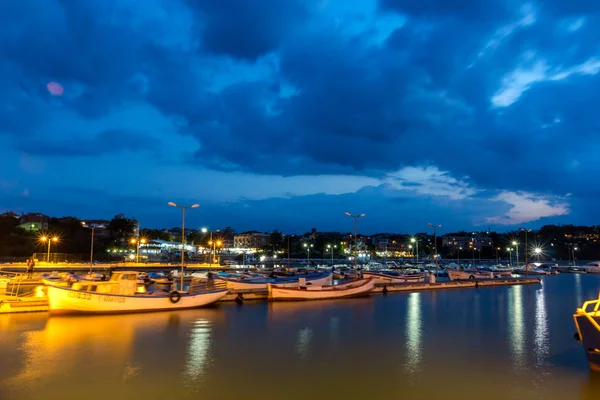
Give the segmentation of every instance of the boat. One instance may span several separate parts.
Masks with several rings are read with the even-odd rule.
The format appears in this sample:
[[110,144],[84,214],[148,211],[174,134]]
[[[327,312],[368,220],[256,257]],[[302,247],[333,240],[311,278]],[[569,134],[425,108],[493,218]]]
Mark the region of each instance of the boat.
[[529,264],[522,268],[514,269],[513,272],[514,274],[523,275],[549,275],[550,271],[538,268],[533,264]]
[[540,264],[537,268],[541,270],[548,271],[550,275],[551,274],[560,274],[560,272],[558,268],[558,264],[546,263],[542,263],[544,264]]
[[421,273],[400,273],[393,271],[381,270],[383,271],[363,271],[363,278],[373,278],[376,283],[397,283],[420,282],[424,282],[425,278],[425,274]]
[[200,307],[215,303],[228,293],[227,288],[216,288],[212,285],[206,284],[203,290],[194,285],[194,290],[187,292],[169,291],[161,290],[147,293],[145,284],[138,282],[138,272],[133,271],[113,272],[108,281],[80,281],[73,283],[71,287],[60,286],[51,284],[47,286],[48,292],[49,310],[51,314],[87,313],[94,314],[145,312],[186,309]]
[[227,282],[227,287],[231,290],[267,290],[269,284],[275,284],[282,286],[292,287],[297,286],[300,279],[304,279],[307,285],[319,286],[332,284],[332,272],[320,272],[318,273],[301,274],[285,277],[253,277],[249,278],[226,276],[217,276],[215,280],[223,280]]
[[581,267],[581,269],[585,270],[588,273],[600,273],[600,261],[593,261],[595,262],[591,262]]
[[492,279],[496,277],[493,272],[487,272],[469,271],[449,269],[447,271],[448,276],[451,281],[460,280],[465,280],[486,279]]
[[591,371],[600,372],[600,293],[599,298],[595,300],[585,301],[582,307],[577,309],[574,315],[574,321],[577,329],[574,338],[582,343]]
[[282,300],[316,300],[337,299],[369,295],[376,285],[374,279],[371,278],[367,279],[359,279],[337,285],[316,286],[310,285],[303,285],[302,281],[294,287],[286,287],[278,285],[269,284],[268,287],[269,292],[268,296],[269,300],[279,301]]

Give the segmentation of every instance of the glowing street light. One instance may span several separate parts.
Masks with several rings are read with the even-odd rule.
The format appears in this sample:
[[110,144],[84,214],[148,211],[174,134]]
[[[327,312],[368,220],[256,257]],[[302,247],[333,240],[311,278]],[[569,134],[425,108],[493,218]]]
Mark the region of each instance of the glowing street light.
[[537,247],[535,248],[534,249],[534,255],[536,255],[539,259],[539,257],[542,253],[542,249],[538,247]]
[[416,249],[416,253],[415,251],[416,257],[416,263],[418,264],[419,251],[418,250],[418,239],[417,239],[414,237],[413,236],[410,240],[411,243],[415,243]]
[[516,253],[516,262],[517,268],[519,263],[518,246],[518,242],[516,241],[512,241],[512,245],[515,247]]
[[309,264],[310,260],[310,248],[314,247],[313,246],[313,244],[307,245],[309,244],[305,243],[302,245],[306,248],[307,252],[307,265]]
[[184,291],[183,290],[184,261],[185,239],[185,218],[186,210],[189,209],[198,208],[200,204],[194,204],[190,206],[179,205],[173,202],[168,202],[169,206],[180,208],[182,211],[182,237],[181,260],[181,269],[180,290]]
[[354,265],[354,269],[356,269],[357,265],[358,252],[357,243],[357,219],[360,218],[367,216],[363,213],[358,215],[353,215],[349,212],[345,212],[345,215],[354,219],[354,230],[355,252]]
[[131,244],[135,244],[136,246],[136,253],[135,260],[136,258],[136,263],[139,263],[139,249],[140,243],[143,244],[147,243],[145,238],[138,239],[140,238],[132,238],[130,241]]
[[333,255],[334,257],[334,250],[336,247],[336,245],[332,245],[328,244],[327,246],[328,250],[329,248],[331,252],[331,260],[332,266],[334,261]]
[[47,263],[49,263],[50,251],[50,247],[52,242],[57,243],[59,239],[57,236],[53,236],[51,239],[49,236],[42,236],[40,239],[41,242],[46,243],[47,241],[48,245],[47,256]]

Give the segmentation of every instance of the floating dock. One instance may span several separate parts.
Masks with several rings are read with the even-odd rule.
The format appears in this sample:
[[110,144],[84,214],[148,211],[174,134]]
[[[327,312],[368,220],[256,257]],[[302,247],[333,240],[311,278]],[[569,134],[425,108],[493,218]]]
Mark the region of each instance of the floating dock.
[[[454,289],[474,288],[485,287],[513,285],[532,284],[540,284],[542,279],[536,278],[506,278],[504,279],[492,279],[445,281],[433,283],[424,282],[410,283],[377,283],[372,293],[410,292],[415,291],[428,291]],[[268,290],[247,289],[245,290],[234,290],[219,301],[233,301],[242,302],[246,300],[266,300],[268,297]]]

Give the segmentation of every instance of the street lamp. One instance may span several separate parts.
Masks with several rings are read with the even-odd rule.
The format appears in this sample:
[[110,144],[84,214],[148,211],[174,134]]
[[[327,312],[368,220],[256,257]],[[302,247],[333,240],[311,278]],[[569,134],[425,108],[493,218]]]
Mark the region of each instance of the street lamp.
[[501,250],[499,246],[498,248],[497,246],[496,251],[497,265],[499,265],[499,251]]
[[139,249],[140,243],[144,244],[146,243],[146,239],[142,238],[143,239],[136,238],[132,238],[130,241],[131,244],[135,244],[136,246],[136,253],[135,260],[136,258],[136,263],[139,263]]
[[190,206],[179,205],[173,202],[168,202],[169,206],[180,208],[182,211],[182,236],[181,259],[181,273],[180,286],[180,290],[183,291],[184,260],[185,240],[185,218],[186,210],[189,209],[198,208],[200,204],[194,204]]
[[418,239],[417,239],[414,237],[413,236],[410,240],[411,243],[415,243],[416,247],[416,253],[415,251],[416,257],[416,264],[418,264],[418,258],[419,254],[418,247]]
[[302,245],[306,248],[307,252],[307,265],[309,264],[310,260],[310,248],[314,247],[313,246],[312,244],[308,245],[309,244],[305,243]]
[[431,223],[428,223],[428,226],[432,227],[434,231],[434,243],[435,255],[434,253],[435,258],[436,272],[436,277],[438,273],[438,263],[437,244],[437,228],[441,228],[442,226],[441,224],[435,225]]
[[329,244],[328,243],[327,248],[330,249],[331,253],[331,260],[332,266],[334,261],[333,255],[334,257],[334,250],[336,247],[334,244],[333,246]]
[[40,239],[41,241],[45,243],[46,242],[48,243],[47,258],[47,263],[49,263],[50,251],[50,247],[52,242],[57,243],[58,241],[58,237],[56,236],[54,236],[51,238],[47,236],[42,236]]
[[515,247],[516,253],[516,266],[518,267],[519,262],[518,247],[518,242],[516,241],[512,241],[512,245]]
[[507,250],[509,253],[509,266],[512,266],[512,248],[508,247],[510,248],[507,248]]
[[542,250],[542,249],[538,247],[537,247],[535,248],[534,249],[534,255],[538,257],[538,261],[539,259],[540,254],[541,256]]
[[462,247],[458,247],[457,256],[457,264],[460,265],[460,250],[462,250]]
[[87,225],[86,222],[82,221],[82,226],[85,228],[90,228],[91,230],[91,239],[90,260],[90,273],[92,272],[93,262],[94,242],[94,233],[96,228],[104,229],[104,225],[97,225],[95,224],[91,225]]
[[363,213],[358,215],[353,215],[349,212],[345,212],[345,215],[354,219],[354,230],[355,252],[354,265],[354,269],[356,269],[357,265],[358,252],[357,243],[357,219],[360,218],[365,217],[366,214]]
[[578,249],[577,247],[573,247],[572,251],[573,259],[573,266],[576,266],[575,257],[575,251],[579,250]]

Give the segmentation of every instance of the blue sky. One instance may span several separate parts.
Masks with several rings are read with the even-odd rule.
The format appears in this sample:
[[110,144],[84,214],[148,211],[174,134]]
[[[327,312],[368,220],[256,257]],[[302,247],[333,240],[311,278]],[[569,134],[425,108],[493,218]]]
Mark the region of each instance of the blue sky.
[[[600,79],[600,3],[585,0],[530,2],[495,0],[360,0],[106,0],[100,1],[26,0],[0,3],[0,70],[3,80],[0,102],[0,210],[100,218],[124,212],[148,227],[179,225],[179,215],[167,202],[200,203],[202,207],[189,213],[189,225],[300,232],[315,227],[320,230],[351,230],[352,224],[345,211],[368,214],[360,223],[362,231],[427,231],[427,222],[441,223],[447,231],[481,229],[507,230],[553,223],[598,224],[600,146],[598,114]],[[49,92],[47,84],[57,81],[64,90],[60,96]]]

